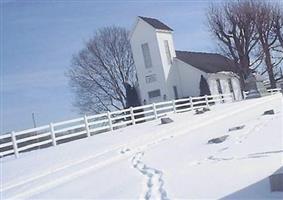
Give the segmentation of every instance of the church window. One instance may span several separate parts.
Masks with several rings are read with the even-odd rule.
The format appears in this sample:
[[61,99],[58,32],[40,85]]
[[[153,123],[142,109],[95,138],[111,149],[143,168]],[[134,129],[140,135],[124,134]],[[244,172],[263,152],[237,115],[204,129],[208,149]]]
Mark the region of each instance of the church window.
[[150,54],[149,46],[148,43],[145,43],[141,45],[142,49],[142,51],[144,59],[145,67],[147,68],[151,68],[152,66],[152,62]]
[[162,96],[161,95],[161,93],[159,89],[158,90],[154,90],[149,92],[148,93],[149,98],[154,98]]
[[165,51],[167,59],[168,64],[171,64],[172,63],[170,49],[169,50],[169,45],[168,40],[164,40]]

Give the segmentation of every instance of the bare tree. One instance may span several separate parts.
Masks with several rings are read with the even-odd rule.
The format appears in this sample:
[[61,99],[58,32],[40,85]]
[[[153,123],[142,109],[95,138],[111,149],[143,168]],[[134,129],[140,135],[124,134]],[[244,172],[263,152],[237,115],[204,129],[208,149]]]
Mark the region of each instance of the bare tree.
[[134,63],[129,40],[128,39],[129,32],[124,28],[112,26],[114,27],[106,27],[101,29],[96,32],[92,39],[87,42],[85,47],[76,55],[73,55],[72,66],[68,74],[70,80],[70,84],[76,95],[75,106],[83,113],[99,113],[102,111],[108,111],[126,108],[126,83],[134,84],[135,80],[135,70]]
[[[277,60],[277,63],[273,63],[276,68],[274,74],[276,81],[282,78],[282,69],[283,53],[283,10],[282,5],[283,7],[282,1],[280,5],[280,3],[273,5],[273,9],[275,17],[274,29],[273,30],[278,39],[277,44],[273,47],[272,51],[273,50],[275,55],[273,55],[274,60]],[[281,63],[281,67],[280,66]]]
[[274,7],[269,3],[268,2],[260,1],[256,1],[258,2],[254,2],[254,18],[256,29],[257,34],[260,42],[260,48],[261,48],[264,55],[264,59],[266,67],[266,70],[268,74],[271,87],[274,88],[276,87],[276,82],[273,69],[274,69],[275,65],[274,61],[272,57],[272,48],[275,44],[277,40],[277,34],[274,34],[274,29],[276,22],[276,15]]
[[[283,10],[282,8],[278,6],[279,7],[272,7],[274,8],[275,22],[274,27],[274,31],[278,38],[278,40],[281,46],[282,49],[283,47]],[[283,52],[282,50],[281,52]]]
[[237,65],[238,72],[241,78],[242,86],[244,85],[244,77],[250,72],[250,67],[254,65],[259,62],[262,57],[262,54],[256,54],[255,48],[258,42],[258,39],[254,22],[253,16],[253,4],[249,1],[232,1],[227,3],[226,3],[219,6],[213,5],[210,8],[207,14],[208,22],[210,29],[213,34],[219,42],[220,47],[226,56],[231,57],[234,61],[236,67]]

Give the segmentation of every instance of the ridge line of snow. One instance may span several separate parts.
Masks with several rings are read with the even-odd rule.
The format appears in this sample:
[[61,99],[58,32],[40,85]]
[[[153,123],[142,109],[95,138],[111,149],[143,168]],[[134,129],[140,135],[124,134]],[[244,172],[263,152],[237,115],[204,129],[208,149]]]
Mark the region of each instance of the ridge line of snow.
[[55,181],[48,182],[46,183],[21,193],[7,199],[25,199],[31,197],[31,196],[39,193],[46,190],[46,189],[51,188],[57,186],[66,182],[74,179],[87,173],[91,171],[96,170],[108,165],[124,159],[128,158],[128,156],[122,155],[118,155],[116,156],[111,158],[104,161],[98,163],[89,167],[79,170],[73,173],[54,180]]
[[86,157],[75,162],[55,168],[47,171],[47,172],[39,174],[40,175],[32,176],[32,177],[21,181],[17,180],[16,179],[16,183],[10,183],[0,188],[0,192],[4,192],[5,191],[21,185],[31,182],[49,175],[66,169],[83,163],[99,157],[104,155],[112,151],[118,150],[119,149],[125,145],[118,145],[112,149],[101,152],[91,156]]

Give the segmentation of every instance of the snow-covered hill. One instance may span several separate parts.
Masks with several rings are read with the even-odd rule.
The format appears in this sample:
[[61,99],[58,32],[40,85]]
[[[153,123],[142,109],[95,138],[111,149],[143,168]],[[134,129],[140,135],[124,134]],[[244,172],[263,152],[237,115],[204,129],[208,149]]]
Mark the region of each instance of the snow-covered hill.
[[[123,199],[169,199],[184,198],[188,199],[213,198],[283,198],[283,192],[270,192],[268,176],[283,165],[282,114],[282,94],[261,98],[212,106],[210,111],[200,115],[195,115],[191,112],[169,115],[175,122],[161,126],[159,120],[136,125],[50,148],[22,154],[17,160],[12,157],[3,158],[1,162],[2,171],[1,178],[1,195],[2,199],[11,198],[55,199],[72,198]],[[229,135],[224,142],[216,144],[208,144],[208,140],[225,135]],[[274,109],[276,115],[262,115],[264,110]],[[242,130],[227,131],[232,127],[245,125]]]

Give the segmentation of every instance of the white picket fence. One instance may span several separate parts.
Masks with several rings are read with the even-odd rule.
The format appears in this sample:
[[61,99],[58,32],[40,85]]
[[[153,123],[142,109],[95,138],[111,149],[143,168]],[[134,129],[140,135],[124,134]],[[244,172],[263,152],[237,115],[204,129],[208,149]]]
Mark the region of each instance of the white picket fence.
[[[282,91],[282,89],[280,88],[275,88],[273,89],[269,89],[267,90],[268,94],[265,95],[267,95],[272,94],[270,95],[275,94]],[[244,91],[243,90],[243,95],[244,99],[246,99],[248,94],[248,92]]]
[[82,117],[66,121],[51,123],[47,125],[21,131],[13,132],[9,134],[0,135],[0,157],[11,155],[19,156],[19,154],[24,152],[58,145],[67,142],[75,140],[120,128],[130,125],[156,119],[168,113],[177,113],[210,106],[211,105],[216,103],[233,102],[233,94],[222,94],[220,95],[213,95],[207,96],[186,98],[170,101],[155,103],[148,105],[136,107],[95,115]]

